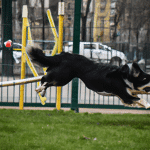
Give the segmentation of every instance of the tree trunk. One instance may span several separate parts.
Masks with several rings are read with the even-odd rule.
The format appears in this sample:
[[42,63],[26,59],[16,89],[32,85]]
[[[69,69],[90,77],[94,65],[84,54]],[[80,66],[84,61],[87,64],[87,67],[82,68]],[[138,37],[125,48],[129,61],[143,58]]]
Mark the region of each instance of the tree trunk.
[[82,16],[82,32],[81,30],[82,34],[80,35],[82,35],[81,39],[82,41],[86,41],[86,29],[87,17],[89,12],[89,8],[91,1],[92,0],[88,0],[87,3],[86,11],[85,15]]
[[83,16],[85,17],[82,17],[82,36],[81,40],[84,41],[86,41],[86,28],[87,16]]

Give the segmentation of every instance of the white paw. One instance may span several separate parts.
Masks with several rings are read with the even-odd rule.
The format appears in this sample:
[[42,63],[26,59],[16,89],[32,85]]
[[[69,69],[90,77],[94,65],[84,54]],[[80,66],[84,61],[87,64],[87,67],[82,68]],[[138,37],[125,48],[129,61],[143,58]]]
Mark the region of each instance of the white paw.
[[46,92],[46,90],[42,90],[42,92],[40,92],[41,96],[44,97]]
[[40,87],[38,87],[34,90],[38,93],[42,91],[41,85]]

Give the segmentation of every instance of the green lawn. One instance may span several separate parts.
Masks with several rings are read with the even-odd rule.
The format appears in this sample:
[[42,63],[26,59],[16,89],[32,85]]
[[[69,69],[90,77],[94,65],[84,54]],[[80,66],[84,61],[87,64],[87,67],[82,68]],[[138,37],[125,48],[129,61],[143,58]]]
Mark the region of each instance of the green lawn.
[[75,113],[72,111],[61,111],[57,112],[56,110],[51,111],[35,110],[12,110],[0,109],[0,150],[63,150],[106,150],[104,149],[113,150],[150,150],[150,115],[118,114],[101,114]]

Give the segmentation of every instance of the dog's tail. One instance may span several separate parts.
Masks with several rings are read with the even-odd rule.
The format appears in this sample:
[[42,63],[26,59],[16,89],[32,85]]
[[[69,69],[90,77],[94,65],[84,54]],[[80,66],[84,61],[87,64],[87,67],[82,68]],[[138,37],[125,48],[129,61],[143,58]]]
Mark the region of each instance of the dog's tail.
[[42,50],[38,45],[29,45],[26,47],[26,51],[32,62],[37,64],[38,65],[42,67],[48,67],[52,65],[56,65],[60,63],[61,59],[60,61],[59,57],[51,56],[45,56],[45,55]]

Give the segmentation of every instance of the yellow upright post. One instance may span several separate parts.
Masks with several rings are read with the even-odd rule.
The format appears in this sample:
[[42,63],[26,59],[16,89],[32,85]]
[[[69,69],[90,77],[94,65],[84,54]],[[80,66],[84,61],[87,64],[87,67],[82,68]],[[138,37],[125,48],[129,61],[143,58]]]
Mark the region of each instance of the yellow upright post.
[[33,43],[31,35],[31,31],[30,26],[28,18],[27,21],[28,31],[27,35],[28,33],[28,45],[33,45]]
[[[58,8],[59,6],[58,10],[59,20],[59,34],[58,49],[58,53],[61,53],[62,52],[63,42],[63,27],[64,13],[64,2],[59,2]],[[60,110],[61,106],[61,87],[57,87],[57,94],[56,109],[59,110]]]
[[[27,18],[28,14],[27,5],[23,5],[23,9],[22,16],[23,20],[22,31],[22,49],[21,64],[21,79],[24,79],[25,77],[25,62],[26,64],[25,56],[26,52],[25,54],[26,40],[26,32],[27,22]],[[20,88],[20,101],[19,106],[20,110],[23,110],[24,96],[24,85],[21,85]]]

